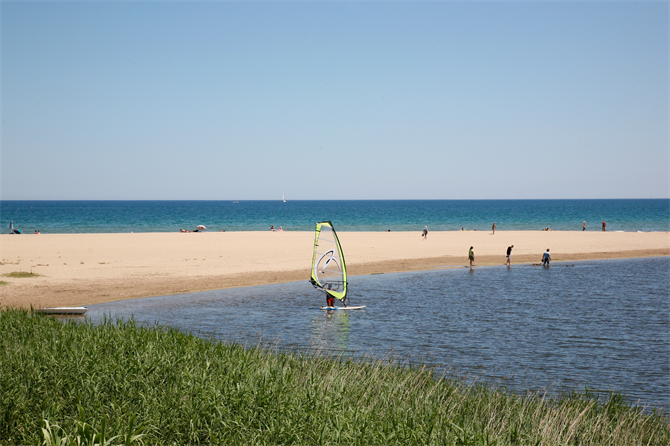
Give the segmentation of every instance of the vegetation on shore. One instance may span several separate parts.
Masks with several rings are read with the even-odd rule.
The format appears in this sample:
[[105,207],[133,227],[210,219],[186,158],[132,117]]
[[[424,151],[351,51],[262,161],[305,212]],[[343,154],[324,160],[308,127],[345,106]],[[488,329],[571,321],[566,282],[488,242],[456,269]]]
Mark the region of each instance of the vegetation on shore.
[[11,272],[2,275],[6,277],[19,278],[36,277],[40,276],[39,274],[31,272],[19,271],[15,272]]
[[252,348],[205,340],[164,327],[141,327],[134,322],[107,321],[99,325],[58,319],[21,310],[0,311],[0,444],[79,444],[325,444],[566,445],[670,445],[670,421],[665,413],[646,413],[615,395],[604,402],[578,394],[549,399],[532,393],[522,397],[487,385],[467,385],[457,380],[441,379],[428,370],[395,366],[384,360],[365,362],[291,353],[276,353],[267,348]]

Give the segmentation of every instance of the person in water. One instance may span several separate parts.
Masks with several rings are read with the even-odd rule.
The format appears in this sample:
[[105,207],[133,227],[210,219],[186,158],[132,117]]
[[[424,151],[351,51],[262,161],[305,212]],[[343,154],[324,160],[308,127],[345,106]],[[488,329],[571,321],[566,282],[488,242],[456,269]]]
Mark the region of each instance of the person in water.
[[473,267],[473,263],[475,258],[474,255],[473,246],[471,246],[469,250],[469,254],[468,254],[470,266],[471,270]]
[[329,294],[328,293],[326,298],[327,300],[327,306],[330,307],[334,307],[334,297],[331,295]]
[[512,250],[514,247],[514,245],[512,245],[507,248],[506,259],[506,264],[507,266],[511,266],[511,256]]
[[542,261],[542,265],[548,267],[551,259],[550,256],[550,252],[549,247],[543,255]]

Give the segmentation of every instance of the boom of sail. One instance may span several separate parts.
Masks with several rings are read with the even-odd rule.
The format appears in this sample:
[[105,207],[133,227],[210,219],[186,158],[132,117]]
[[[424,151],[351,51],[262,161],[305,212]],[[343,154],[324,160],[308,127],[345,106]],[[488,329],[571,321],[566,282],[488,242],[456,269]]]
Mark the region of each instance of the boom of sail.
[[310,281],[314,287],[342,301],[346,304],[347,292],[347,273],[343,253],[335,229],[330,221],[316,223],[316,229],[312,264],[311,277]]

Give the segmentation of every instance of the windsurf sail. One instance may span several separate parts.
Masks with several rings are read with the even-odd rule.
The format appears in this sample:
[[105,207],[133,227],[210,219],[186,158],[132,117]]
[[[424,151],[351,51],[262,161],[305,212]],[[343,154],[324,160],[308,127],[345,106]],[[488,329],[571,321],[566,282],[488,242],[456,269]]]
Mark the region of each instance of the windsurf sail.
[[314,287],[342,301],[346,304],[347,292],[347,273],[343,254],[340,243],[334,228],[330,221],[316,223],[316,228],[312,266],[311,277],[310,281]]

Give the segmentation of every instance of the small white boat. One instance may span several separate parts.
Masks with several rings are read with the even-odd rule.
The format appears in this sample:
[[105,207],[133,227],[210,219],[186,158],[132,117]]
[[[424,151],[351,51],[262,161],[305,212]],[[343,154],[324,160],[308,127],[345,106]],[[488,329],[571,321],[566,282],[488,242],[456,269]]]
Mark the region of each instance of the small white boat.
[[85,314],[89,308],[79,306],[81,307],[57,307],[34,309],[34,313],[47,314]]
[[282,195],[282,202],[286,202],[284,192]]

